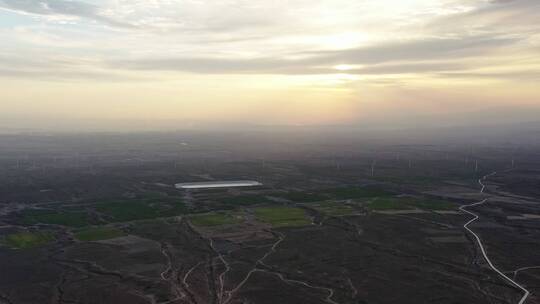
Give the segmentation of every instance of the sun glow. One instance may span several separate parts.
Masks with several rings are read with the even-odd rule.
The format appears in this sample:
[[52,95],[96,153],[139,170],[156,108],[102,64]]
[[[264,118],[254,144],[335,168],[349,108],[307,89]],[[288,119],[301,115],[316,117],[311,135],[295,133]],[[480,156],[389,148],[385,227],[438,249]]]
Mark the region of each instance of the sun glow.
[[335,66],[334,65],[334,69],[340,71],[347,71],[351,70],[355,68],[353,65],[344,64],[340,64]]

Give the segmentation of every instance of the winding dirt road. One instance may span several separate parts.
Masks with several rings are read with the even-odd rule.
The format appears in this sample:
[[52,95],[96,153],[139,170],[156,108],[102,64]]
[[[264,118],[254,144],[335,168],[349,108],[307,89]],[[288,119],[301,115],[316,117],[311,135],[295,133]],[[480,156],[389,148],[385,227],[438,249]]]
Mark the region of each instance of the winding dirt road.
[[[485,203],[488,199],[486,198],[481,201],[467,205],[464,205],[459,208],[460,210],[473,216],[473,218],[463,225],[463,228],[467,230],[475,239],[481,251],[484,258],[492,270],[496,272],[499,276],[503,278],[514,286],[523,291],[524,293],[518,304],[522,304],[526,301],[530,294],[530,291],[506,275],[496,267],[494,266],[492,262],[488,256],[483,244],[479,236],[467,226],[474,222],[480,217],[478,215],[466,209],[467,208],[481,205]],[[483,181],[489,177],[495,175],[496,171],[480,178],[478,181],[482,188],[481,187],[480,193],[484,193],[486,187]]]
[[[229,291],[224,291],[227,295],[227,299],[220,301],[224,304],[227,304],[233,297],[234,293],[236,293],[249,279],[253,273],[260,270],[257,267],[258,264],[263,264],[264,266],[264,260],[272,253],[276,251],[276,248],[285,238],[284,234],[278,233],[279,238],[272,246],[269,251],[265,253],[262,257],[255,262],[255,264],[254,268],[250,271],[249,271],[245,277],[236,287]],[[223,296],[223,293],[220,295]]]

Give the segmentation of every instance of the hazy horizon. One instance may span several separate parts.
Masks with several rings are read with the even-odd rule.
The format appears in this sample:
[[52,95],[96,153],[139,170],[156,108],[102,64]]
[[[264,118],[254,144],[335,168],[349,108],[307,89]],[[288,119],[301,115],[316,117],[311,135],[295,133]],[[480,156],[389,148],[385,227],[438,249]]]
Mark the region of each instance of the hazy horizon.
[[536,20],[540,7],[538,0],[414,0],[360,1],[356,0],[275,2],[261,1],[223,0],[210,2],[186,0],[129,1],[115,0],[84,1],[80,0],[0,0],[0,95],[0,132],[24,130],[51,131],[126,131],[226,128],[233,126],[352,126],[377,129],[424,128],[506,124],[540,121],[539,83],[540,77],[540,25]]

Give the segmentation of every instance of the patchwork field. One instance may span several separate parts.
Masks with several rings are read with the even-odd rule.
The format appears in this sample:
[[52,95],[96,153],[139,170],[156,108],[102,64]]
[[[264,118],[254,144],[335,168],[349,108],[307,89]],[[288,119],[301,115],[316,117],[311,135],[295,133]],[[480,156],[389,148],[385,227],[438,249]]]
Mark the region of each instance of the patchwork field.
[[10,234],[6,236],[0,240],[2,244],[11,248],[22,249],[26,249],[35,247],[43,245],[55,239],[51,233],[40,231],[42,232],[22,232]]
[[44,210],[30,209],[23,211],[21,217],[20,222],[26,225],[43,224],[47,224],[60,225],[74,227],[81,227],[89,225],[95,223],[95,221],[88,213],[84,212],[66,212],[51,210]]
[[[150,303],[189,304],[416,304],[420,303],[453,304],[517,304],[522,293],[489,268],[473,236],[462,226],[474,217],[458,208],[487,198],[486,203],[468,207],[479,218],[469,226],[481,238],[492,263],[531,291],[531,296],[524,304],[539,303],[540,295],[540,234],[539,149],[517,148],[507,143],[502,146],[418,144],[388,145],[374,137],[376,143],[345,141],[334,144],[335,137],[325,136],[323,145],[299,141],[276,150],[271,142],[274,135],[257,133],[258,144],[242,144],[244,134],[222,141],[213,133],[198,142],[179,134],[164,135],[153,133],[145,135],[112,135],[108,137],[81,134],[70,137],[28,136],[17,142],[4,135],[0,143],[0,303],[20,304],[146,304]],[[257,187],[202,190],[174,188],[173,184],[237,179],[256,180],[264,184]],[[498,173],[486,178],[483,194],[478,179],[494,170]],[[475,169],[473,160],[479,160],[479,169]],[[376,159],[375,173],[369,170]],[[517,166],[510,168],[512,156]]]
[[341,216],[355,214],[360,212],[358,209],[353,207],[354,206],[347,205],[341,202],[328,201],[315,204],[310,204],[309,207],[313,208],[322,213],[326,215],[335,216]]
[[121,230],[116,228],[110,227],[90,227],[82,229],[75,231],[75,236],[78,240],[83,241],[93,241],[104,240],[118,237],[127,235]]
[[255,215],[258,220],[269,223],[275,227],[282,227],[301,226],[310,225],[311,221],[307,217],[304,210],[300,208],[286,207],[265,207],[255,209]]
[[435,210],[453,210],[458,208],[458,205],[447,201],[434,199],[411,197],[380,197],[372,200],[366,205],[372,210],[405,210],[412,209]]
[[217,213],[213,213],[201,214],[190,216],[190,221],[196,226],[211,226],[228,225],[240,223],[243,221],[243,216],[239,213],[233,213],[223,212]]
[[237,196],[225,198],[220,201],[222,203],[226,205],[228,205],[232,207],[245,206],[250,206],[260,204],[267,204],[273,202],[264,196],[258,195],[243,195],[241,196]]
[[112,222],[122,222],[136,220],[148,219],[162,217],[168,217],[180,215],[186,212],[185,204],[178,200],[172,200],[166,201],[159,199],[128,200],[124,201],[112,201],[96,204],[95,208],[99,212],[105,215],[106,218]]

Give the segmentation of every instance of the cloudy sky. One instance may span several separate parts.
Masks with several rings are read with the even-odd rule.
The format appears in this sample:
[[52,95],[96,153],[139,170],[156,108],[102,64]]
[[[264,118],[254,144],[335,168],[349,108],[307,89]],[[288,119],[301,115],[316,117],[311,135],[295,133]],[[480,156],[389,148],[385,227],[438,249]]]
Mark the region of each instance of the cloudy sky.
[[297,125],[364,125],[390,127],[412,126],[416,123],[451,125],[480,122],[505,122],[538,120],[540,113],[540,1],[534,0],[223,0],[0,0],[0,128],[116,128],[168,128],[228,124]]

